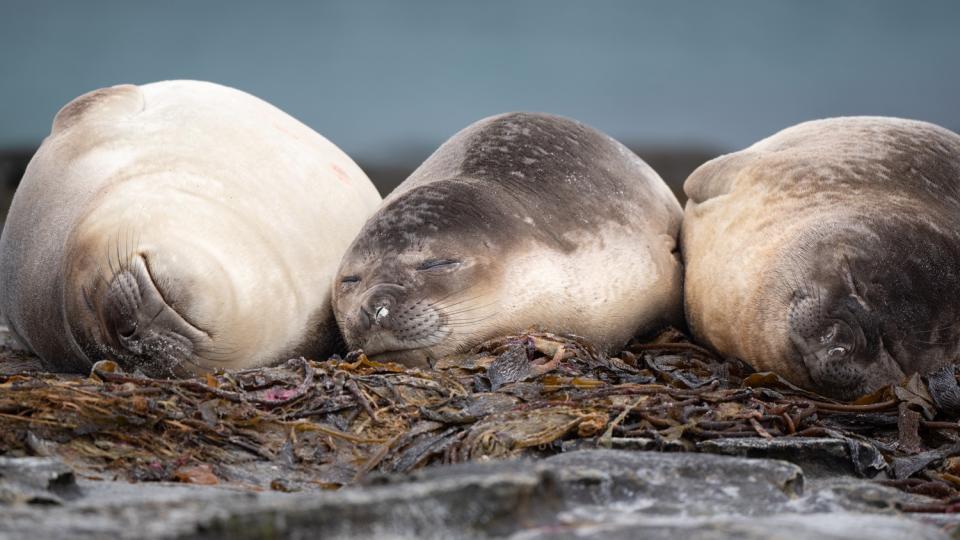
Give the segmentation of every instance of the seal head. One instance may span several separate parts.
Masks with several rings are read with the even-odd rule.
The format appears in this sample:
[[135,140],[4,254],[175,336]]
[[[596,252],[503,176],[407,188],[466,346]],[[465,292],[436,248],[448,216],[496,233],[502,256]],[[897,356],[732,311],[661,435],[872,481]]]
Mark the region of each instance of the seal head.
[[390,352],[390,359],[414,365],[429,365],[436,359],[458,351],[457,344],[471,339],[473,335],[495,332],[495,315],[501,303],[498,287],[505,279],[503,266],[495,254],[513,252],[503,243],[511,240],[502,234],[512,219],[475,183],[451,181],[422,186],[386,205],[366,227],[342,265],[335,295],[338,306],[350,306],[341,311],[341,324],[346,342],[362,349],[370,356]]

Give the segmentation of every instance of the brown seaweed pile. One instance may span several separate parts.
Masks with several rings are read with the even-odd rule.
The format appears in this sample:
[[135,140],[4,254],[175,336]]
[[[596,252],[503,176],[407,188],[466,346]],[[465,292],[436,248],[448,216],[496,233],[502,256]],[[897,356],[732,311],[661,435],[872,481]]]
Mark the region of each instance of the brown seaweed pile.
[[851,403],[840,403],[792,386],[771,373],[755,373],[744,363],[720,359],[670,330],[649,343],[633,343],[617,357],[607,357],[579,338],[534,332],[492,340],[466,355],[445,359],[432,370],[405,368],[396,364],[372,362],[360,353],[318,362],[297,358],[277,367],[213,373],[193,380],[161,380],[121,372],[112,361],[99,362],[89,377],[42,374],[0,375],[0,455],[59,455],[80,474],[92,478],[222,484],[251,489],[297,490],[331,488],[350,484],[376,473],[408,472],[427,465],[556,453],[569,448],[635,446],[656,450],[698,450],[701,443],[712,439],[828,437],[870,448],[887,471],[885,483],[940,499],[938,504],[905,510],[937,512],[960,510],[960,388],[953,368],[922,378],[916,376]]

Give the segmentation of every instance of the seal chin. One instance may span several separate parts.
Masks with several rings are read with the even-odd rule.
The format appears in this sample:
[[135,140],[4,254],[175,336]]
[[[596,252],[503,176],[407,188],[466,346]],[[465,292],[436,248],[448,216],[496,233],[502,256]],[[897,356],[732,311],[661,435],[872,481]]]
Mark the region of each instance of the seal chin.
[[814,387],[818,392],[829,397],[842,400],[849,400],[854,399],[865,393],[868,386],[864,371],[861,367],[856,364],[854,359],[840,357],[831,351],[835,349],[824,349],[799,353],[807,369]]
[[168,303],[150,270],[148,260],[142,255],[136,255],[113,275],[97,298],[85,298],[89,306],[94,309],[98,319],[101,335],[107,339],[100,340],[105,353],[111,355],[127,369],[138,369],[152,376],[179,376],[203,370],[195,360],[199,348],[210,339],[208,334],[188,321]]
[[369,332],[365,337],[365,341],[361,348],[368,357],[376,361],[387,362],[394,362],[414,367],[431,367],[439,355],[433,354],[432,349],[441,344],[446,336],[438,332],[431,334],[423,334],[414,340],[408,340],[398,339],[394,332],[387,330]]
[[398,363],[408,367],[431,368],[434,366],[438,357],[430,353],[428,349],[418,348],[409,348],[411,349],[385,351],[378,353],[368,354],[368,357],[372,360],[385,363],[387,362]]
[[875,356],[864,359],[838,352],[836,347],[825,347],[811,352],[801,353],[803,363],[807,368],[817,391],[829,397],[842,400],[853,400],[886,385],[897,383],[906,376],[898,360],[881,347]]

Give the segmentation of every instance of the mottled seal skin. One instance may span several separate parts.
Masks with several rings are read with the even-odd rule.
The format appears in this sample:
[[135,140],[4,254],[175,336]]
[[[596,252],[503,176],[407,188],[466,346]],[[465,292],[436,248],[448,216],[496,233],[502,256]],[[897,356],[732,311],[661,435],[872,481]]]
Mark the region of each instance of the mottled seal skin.
[[928,372],[956,360],[960,343],[960,135],[925,122],[879,117],[848,117],[807,122],[782,131],[742,151],[716,158],[697,169],[686,181],[687,204],[682,237],[682,250],[685,262],[685,303],[689,325],[695,336],[723,354],[747,360],[758,369],[777,372],[790,381],[832,397],[850,399],[902,379],[907,374]]
[[320,357],[339,340],[330,305],[330,283],[345,249],[381,199],[362,171],[332,143],[283,112],[247,93],[210,83],[191,81],[167,81],[140,86],[124,85],[98,90],[75,99],[57,114],[51,132],[31,162],[15,196],[0,242],[0,309],[19,338],[53,370],[85,372],[98,359],[111,358],[152,375],[182,375],[216,367],[241,368],[260,365],[302,354]]
[[379,210],[365,225],[341,262],[334,294],[334,311],[348,345],[373,356],[423,366],[441,357],[466,350],[485,339],[534,327],[582,335],[607,350],[622,346],[631,336],[682,320],[680,263],[675,248],[683,211],[660,177],[637,156],[612,138],[575,121],[545,114],[511,113],[480,120],[446,142],[384,201]]

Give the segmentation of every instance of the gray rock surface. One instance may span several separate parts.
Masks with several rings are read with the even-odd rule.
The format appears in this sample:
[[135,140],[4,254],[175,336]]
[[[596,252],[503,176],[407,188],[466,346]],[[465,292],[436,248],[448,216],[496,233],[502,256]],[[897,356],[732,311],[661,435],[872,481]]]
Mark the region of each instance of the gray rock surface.
[[630,516],[623,520],[609,524],[582,527],[576,531],[529,531],[514,536],[513,538],[527,540],[594,537],[613,540],[624,539],[677,540],[715,540],[738,539],[792,540],[805,539],[815,540],[866,539],[903,539],[920,540],[948,538],[944,533],[928,526],[919,526],[915,523],[893,517],[848,513],[833,514],[788,514],[748,519],[740,517],[729,517],[680,519]]
[[81,495],[73,473],[70,468],[60,461],[44,458],[10,458],[0,457],[0,504],[62,504]]
[[847,474],[870,478],[875,477],[887,468],[887,464],[880,452],[868,443],[837,434],[835,438],[819,438],[807,437],[767,439],[761,438],[738,438],[718,439],[703,441],[697,445],[698,450],[709,453],[743,457],[781,459],[801,466],[807,475],[816,476],[833,476]]
[[[79,481],[69,497],[64,496],[63,466],[53,459],[5,460],[0,466],[0,491],[33,490],[34,495],[0,505],[0,537],[7,538],[427,538],[704,538],[811,538],[932,539],[949,538],[942,528],[896,513],[898,504],[927,500],[849,476],[808,481],[800,467],[784,461],[701,454],[591,450],[562,454],[539,461],[488,462],[426,469],[412,475],[372,477],[362,486],[331,492],[283,494],[238,492],[216,487]],[[60,492],[45,501],[36,491]]]

